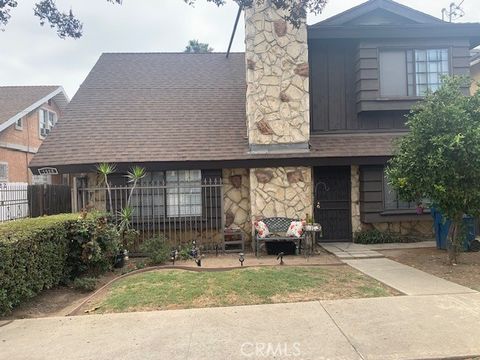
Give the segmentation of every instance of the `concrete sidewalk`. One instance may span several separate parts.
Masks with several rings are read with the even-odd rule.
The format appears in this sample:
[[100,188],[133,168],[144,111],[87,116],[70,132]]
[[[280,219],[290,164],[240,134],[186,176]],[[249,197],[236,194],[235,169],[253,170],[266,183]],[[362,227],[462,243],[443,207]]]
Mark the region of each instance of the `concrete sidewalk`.
[[0,357],[6,359],[100,359],[156,359],[181,360],[272,359],[301,359],[305,360],[342,359],[429,359],[480,355],[480,294],[431,296],[414,296],[251,306],[86,316],[63,318],[50,318],[15,321],[0,328]]

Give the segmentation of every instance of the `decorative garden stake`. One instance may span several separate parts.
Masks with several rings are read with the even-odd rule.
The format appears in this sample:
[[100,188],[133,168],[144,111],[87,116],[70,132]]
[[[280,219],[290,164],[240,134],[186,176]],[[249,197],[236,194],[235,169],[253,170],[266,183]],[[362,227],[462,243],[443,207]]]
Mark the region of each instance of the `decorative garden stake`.
[[280,265],[284,265],[284,263],[283,258],[285,254],[284,252],[280,252],[277,257],[277,260],[280,260]]
[[245,260],[244,255],[244,253],[239,253],[239,263],[240,261],[242,268],[243,266],[243,264]]

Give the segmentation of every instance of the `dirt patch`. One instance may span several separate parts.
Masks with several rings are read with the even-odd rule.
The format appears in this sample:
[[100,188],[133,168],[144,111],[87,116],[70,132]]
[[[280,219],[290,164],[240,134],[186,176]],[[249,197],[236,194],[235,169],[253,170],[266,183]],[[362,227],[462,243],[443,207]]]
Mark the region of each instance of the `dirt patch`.
[[393,260],[418,269],[447,280],[470,288],[475,290],[480,291],[480,253],[462,253],[459,258],[458,264],[454,266],[449,265],[447,261],[447,252],[433,248],[425,248],[421,249],[384,250],[380,253]]
[[[67,286],[60,286],[58,287],[42,291],[41,293],[16,307],[10,314],[4,317],[0,317],[0,320],[12,320],[19,319],[38,318],[60,316],[65,316],[78,306],[89,296],[94,292],[83,292]],[[110,272],[100,277],[97,287],[98,289],[116,277],[120,275],[120,273]]]

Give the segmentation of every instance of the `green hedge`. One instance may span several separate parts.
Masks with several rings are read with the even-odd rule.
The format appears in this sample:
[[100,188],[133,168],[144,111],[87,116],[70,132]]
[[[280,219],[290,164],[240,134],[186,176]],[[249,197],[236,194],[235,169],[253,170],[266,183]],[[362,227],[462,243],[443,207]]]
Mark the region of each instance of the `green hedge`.
[[113,263],[113,258],[118,250],[118,233],[114,227],[105,222],[105,216],[97,214],[81,217],[77,214],[64,214],[45,217],[8,222],[0,225],[0,314],[5,314],[21,302],[34,296],[43,290],[71,280],[80,275],[93,273],[97,274],[108,269]]
[[404,243],[411,243],[420,241],[425,240],[418,237],[402,235],[386,231],[387,232],[383,232],[376,229],[368,229],[356,233],[354,237],[354,243],[365,244]]

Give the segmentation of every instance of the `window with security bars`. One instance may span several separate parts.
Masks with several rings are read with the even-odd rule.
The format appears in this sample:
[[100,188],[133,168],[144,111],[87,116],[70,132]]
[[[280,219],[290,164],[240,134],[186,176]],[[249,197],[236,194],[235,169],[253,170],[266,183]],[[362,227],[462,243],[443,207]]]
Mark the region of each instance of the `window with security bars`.
[[429,91],[435,91],[441,86],[442,77],[450,74],[450,58],[448,49],[387,49],[379,51],[380,81],[380,92],[382,97],[418,97],[423,96]]
[[202,216],[202,185],[201,170],[182,170],[180,171],[166,171],[167,215],[169,217]]
[[416,208],[416,204],[412,202],[408,202],[402,201],[399,197],[398,193],[394,190],[392,188],[388,183],[387,179],[385,177],[384,182],[384,210],[401,210],[414,209]]
[[136,217],[150,218],[154,219],[164,216],[165,210],[164,189],[159,187],[164,184],[164,172],[147,172],[145,177],[139,180],[137,184],[137,188],[132,195],[131,204],[133,211],[133,216]]

